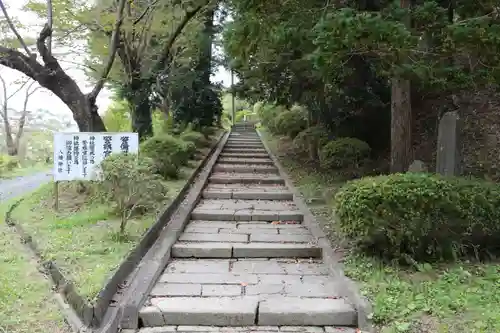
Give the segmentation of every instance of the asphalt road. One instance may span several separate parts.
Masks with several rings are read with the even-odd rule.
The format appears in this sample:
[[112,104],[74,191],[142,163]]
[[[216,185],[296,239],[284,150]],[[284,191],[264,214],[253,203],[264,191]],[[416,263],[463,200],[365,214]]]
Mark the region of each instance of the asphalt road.
[[52,171],[47,171],[45,172],[41,172],[29,175],[16,177],[11,179],[0,179],[0,203],[16,197],[30,192],[35,190],[42,185],[48,182],[52,179]]

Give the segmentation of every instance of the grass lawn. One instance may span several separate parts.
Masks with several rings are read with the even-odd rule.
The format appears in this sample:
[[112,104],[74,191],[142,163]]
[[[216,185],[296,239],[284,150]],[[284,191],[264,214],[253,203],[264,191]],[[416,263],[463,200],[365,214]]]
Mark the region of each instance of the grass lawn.
[[[130,251],[140,240],[145,231],[156,221],[156,213],[150,214],[129,220],[127,227],[127,236],[125,240],[121,237],[117,237],[120,221],[112,212],[113,207],[108,203],[93,199],[92,196],[77,194],[75,185],[61,183],[59,189],[59,209],[57,213],[52,209],[53,201],[53,184],[47,184],[26,198],[14,212],[13,216],[34,239],[45,258],[54,260],[70,279],[74,282],[78,292],[90,302],[93,302],[106,281]],[[179,192],[200,161],[195,161],[193,165],[182,170],[182,177],[174,181],[168,181],[169,194],[162,206],[167,205]]]
[[[344,252],[345,273],[351,278],[359,283],[363,293],[370,299],[374,308],[374,320],[381,333],[453,333],[457,332],[478,333],[500,332],[500,264],[496,263],[483,264],[464,262],[442,266],[422,265],[413,269],[407,269],[382,263],[376,259],[353,253],[347,249]],[[311,167],[304,166],[286,154],[286,144],[264,132],[264,136],[273,152],[277,155],[298,188],[310,205],[311,211],[315,214],[334,244],[342,247],[343,243],[336,234],[333,226],[329,201],[335,192],[343,182],[334,174],[323,174]]]
[[21,176],[23,176],[31,174],[38,172],[46,171],[50,170],[52,166],[47,164],[41,163],[30,166],[16,168],[7,172],[1,173],[0,174],[0,179],[9,179]]
[[0,332],[19,333],[69,333],[70,331],[65,322],[50,291],[51,286],[49,281],[37,270],[37,263],[25,250],[16,233],[4,223],[4,217],[9,203],[4,203],[0,207]]

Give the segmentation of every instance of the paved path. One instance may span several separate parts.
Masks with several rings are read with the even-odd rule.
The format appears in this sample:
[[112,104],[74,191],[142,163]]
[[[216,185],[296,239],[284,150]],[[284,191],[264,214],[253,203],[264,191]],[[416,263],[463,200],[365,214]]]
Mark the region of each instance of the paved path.
[[203,198],[191,214],[191,220],[172,250],[172,257],[140,313],[141,326],[140,333],[169,332],[354,332],[357,318],[355,309],[340,295],[336,281],[329,274],[321,259],[322,253],[307,228],[302,225],[303,214],[293,203],[293,195],[289,192],[255,130],[235,130],[231,134],[215,166],[203,194]]
[[29,175],[21,176],[10,179],[0,179],[0,203],[35,190],[42,185],[48,182],[52,179],[52,174],[49,170],[45,172],[41,172]]

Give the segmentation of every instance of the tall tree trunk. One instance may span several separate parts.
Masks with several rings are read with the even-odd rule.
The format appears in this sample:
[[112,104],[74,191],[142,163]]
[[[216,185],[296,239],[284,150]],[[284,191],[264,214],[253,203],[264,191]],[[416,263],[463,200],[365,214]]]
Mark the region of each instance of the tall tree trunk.
[[133,132],[137,132],[140,140],[142,141],[153,135],[151,102],[149,101],[150,91],[149,81],[140,77],[140,75],[133,76],[127,89],[126,98],[131,108],[131,112],[132,128]]
[[212,47],[214,35],[214,26],[213,22],[215,13],[215,8],[211,8],[206,10],[204,14],[204,24],[202,41],[200,57],[198,65],[200,72],[200,77],[203,84],[207,86],[210,85],[211,66],[212,56]]
[[391,167],[390,169],[392,173],[402,172],[406,172],[412,160],[411,121],[412,117],[411,108],[410,85],[409,80],[396,77],[392,79],[391,124]]
[[[401,77],[394,77],[391,82],[392,86],[391,103],[391,160],[390,171],[393,173],[402,172],[406,172],[413,158],[412,147],[412,135],[411,131],[412,121],[411,94],[411,85],[410,81]],[[409,9],[411,5],[411,0],[400,0],[400,4],[401,8]],[[411,29],[411,20],[409,15],[404,20],[407,28]],[[408,59],[400,59],[403,62]]]
[[9,119],[3,119],[4,134],[5,136],[5,142],[7,150],[7,154],[10,156],[17,156],[18,154],[18,145],[16,145],[9,121],[7,120]]

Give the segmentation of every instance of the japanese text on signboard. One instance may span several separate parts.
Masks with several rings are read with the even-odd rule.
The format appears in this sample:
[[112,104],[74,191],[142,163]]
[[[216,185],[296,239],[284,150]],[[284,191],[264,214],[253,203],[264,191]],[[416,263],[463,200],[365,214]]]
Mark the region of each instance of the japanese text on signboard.
[[138,153],[138,138],[137,133],[85,133],[55,133],[54,138],[54,181],[73,180],[91,180],[96,179],[99,171],[98,165],[109,155],[115,153]]

